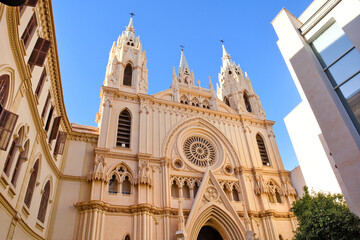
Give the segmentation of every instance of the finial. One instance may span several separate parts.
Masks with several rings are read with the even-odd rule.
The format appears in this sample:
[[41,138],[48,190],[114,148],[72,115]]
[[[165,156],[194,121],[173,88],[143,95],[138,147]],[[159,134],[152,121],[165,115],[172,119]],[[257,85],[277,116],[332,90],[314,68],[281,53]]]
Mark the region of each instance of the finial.
[[223,45],[224,44],[224,40],[220,39],[220,41]]
[[184,47],[181,43],[179,46],[180,46],[182,52],[184,50],[185,46]]
[[210,90],[213,89],[212,80],[211,82],[211,77],[209,75],[209,86]]
[[131,16],[128,26],[126,28],[127,31],[135,32],[135,30],[133,24],[133,16],[134,16],[136,15],[132,12],[128,14],[132,15]]

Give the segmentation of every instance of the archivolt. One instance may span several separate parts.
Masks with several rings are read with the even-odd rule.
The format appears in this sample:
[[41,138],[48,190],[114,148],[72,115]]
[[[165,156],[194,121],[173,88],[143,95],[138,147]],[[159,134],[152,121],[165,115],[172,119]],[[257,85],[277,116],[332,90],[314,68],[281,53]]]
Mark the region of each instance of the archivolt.
[[228,240],[237,239],[239,240],[244,239],[244,231],[243,226],[239,226],[231,216],[227,212],[216,205],[209,203],[211,205],[203,211],[196,217],[196,221],[194,221],[194,224],[189,226],[190,227],[186,231],[190,239],[196,239],[200,231],[203,226],[209,225],[217,229],[222,236],[224,240]]

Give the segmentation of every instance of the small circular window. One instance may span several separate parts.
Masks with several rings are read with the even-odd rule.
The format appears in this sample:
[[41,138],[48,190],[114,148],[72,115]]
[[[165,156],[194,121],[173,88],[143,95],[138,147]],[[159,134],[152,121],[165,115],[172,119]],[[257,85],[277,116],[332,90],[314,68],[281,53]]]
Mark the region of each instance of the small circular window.
[[201,167],[206,167],[208,164],[213,165],[215,160],[216,153],[214,148],[212,144],[207,140],[201,137],[197,136],[193,136],[186,139],[183,146],[184,152],[188,160],[192,162],[194,164]]

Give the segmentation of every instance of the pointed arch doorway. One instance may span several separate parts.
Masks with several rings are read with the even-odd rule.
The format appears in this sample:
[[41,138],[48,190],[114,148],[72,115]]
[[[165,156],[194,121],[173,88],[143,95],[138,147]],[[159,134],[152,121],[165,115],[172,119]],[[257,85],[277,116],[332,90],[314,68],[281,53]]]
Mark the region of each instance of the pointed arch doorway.
[[201,229],[197,238],[197,240],[223,240],[223,239],[218,231],[214,228],[210,226],[203,226]]

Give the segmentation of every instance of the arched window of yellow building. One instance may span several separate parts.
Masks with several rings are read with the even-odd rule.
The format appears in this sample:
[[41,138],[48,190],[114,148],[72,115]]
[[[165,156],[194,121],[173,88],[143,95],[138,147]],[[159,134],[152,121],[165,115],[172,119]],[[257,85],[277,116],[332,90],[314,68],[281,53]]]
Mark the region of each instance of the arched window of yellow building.
[[[18,132],[18,136],[14,139],[11,145],[10,149],[6,158],[3,171],[8,176],[10,176],[10,171],[14,161],[16,154],[18,153],[24,137],[24,132],[25,130],[23,125],[19,130]],[[20,152],[19,154],[21,154]]]
[[42,195],[39,209],[37,219],[43,223],[44,223],[47,209],[48,204],[50,195],[50,181],[47,181],[47,182],[43,190],[43,191]]
[[22,166],[23,162],[27,160],[28,151],[29,151],[30,140],[27,140],[24,145],[24,150],[19,154],[16,165],[15,164],[15,169],[14,169],[12,178],[11,183],[14,185],[12,186],[16,186],[17,180]]
[[35,163],[33,167],[29,181],[28,186],[25,197],[24,201],[25,205],[29,208],[31,203],[32,198],[35,186],[38,173],[39,163],[39,158]]

